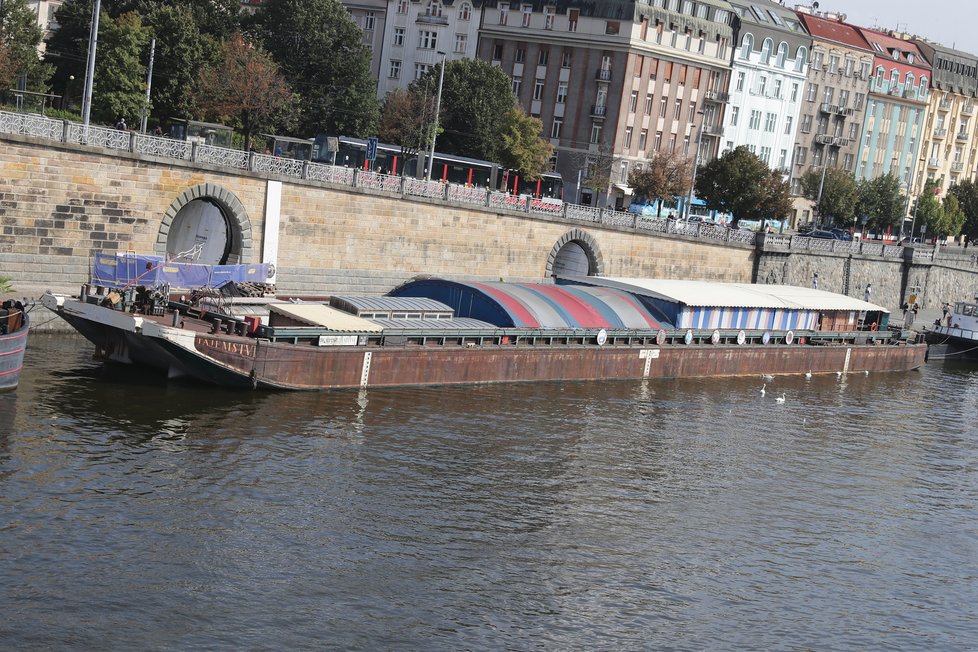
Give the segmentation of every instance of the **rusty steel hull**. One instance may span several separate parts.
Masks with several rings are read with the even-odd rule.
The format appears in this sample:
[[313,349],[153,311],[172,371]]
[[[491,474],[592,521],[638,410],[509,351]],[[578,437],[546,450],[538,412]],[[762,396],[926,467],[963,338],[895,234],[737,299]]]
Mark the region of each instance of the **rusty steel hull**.
[[457,346],[319,347],[255,341],[233,336],[196,335],[193,349],[175,348],[169,351],[193,375],[214,381],[213,367],[236,374],[234,385],[302,390],[369,387],[656,378],[654,379],[819,373],[886,372],[911,370],[925,364],[926,345],[772,346],[742,346],[680,345],[649,348],[635,347],[566,346],[507,346],[461,347]]

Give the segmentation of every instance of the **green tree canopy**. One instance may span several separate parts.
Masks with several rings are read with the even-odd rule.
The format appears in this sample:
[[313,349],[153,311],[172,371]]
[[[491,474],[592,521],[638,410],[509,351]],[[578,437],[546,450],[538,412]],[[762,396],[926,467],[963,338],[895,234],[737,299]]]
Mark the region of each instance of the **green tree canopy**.
[[146,53],[150,39],[149,31],[136,13],[130,12],[113,19],[104,14],[100,17],[99,44],[97,52],[91,114],[95,120],[111,123],[120,117],[125,118],[129,124],[137,124],[145,105],[145,67],[140,58]]
[[269,55],[261,49],[245,42],[240,34],[232,36],[224,46],[218,63],[207,68],[201,74],[201,92],[196,100],[207,116],[238,127],[245,137],[245,149],[250,149],[253,136],[261,131],[275,131],[280,127],[289,128],[296,101],[288,85]]
[[550,160],[553,154],[553,146],[541,137],[543,127],[540,119],[526,115],[521,107],[514,105],[507,114],[501,126],[500,139],[500,154],[498,162],[511,169],[519,170],[523,178],[529,181],[537,181],[548,169]]
[[[848,171],[836,168],[824,168],[824,184],[822,180],[823,169],[810,169],[803,174],[800,180],[803,196],[817,203],[815,207],[818,221],[823,224],[835,224],[841,226],[851,226],[855,220],[858,195],[856,182],[852,174]],[[819,191],[821,187],[821,196],[819,202]]]
[[859,217],[866,216],[869,224],[874,225],[879,231],[888,227],[893,228],[900,232],[905,214],[906,198],[902,192],[899,179],[889,173],[872,179],[864,179],[859,181],[857,185],[857,196],[856,213]]
[[[434,98],[426,98],[418,94],[402,88],[396,88],[387,94],[381,111],[378,136],[382,141],[400,146],[402,157],[406,161],[417,156],[419,152],[425,150],[430,142],[430,120],[434,110]],[[400,170],[403,175],[406,166],[401,165]]]
[[301,111],[295,135],[309,136],[324,132],[334,134],[363,137],[376,134],[379,116],[379,103],[376,97],[376,83],[370,68],[371,53],[362,43],[362,33],[342,4],[335,0],[267,0],[246,25],[278,64],[290,86],[301,96]]
[[[510,109],[517,103],[512,91],[512,81],[501,69],[486,61],[469,59],[448,62],[445,71],[439,122],[442,128],[437,141],[438,151],[498,162],[502,158],[500,134]],[[435,66],[410,85],[412,92],[424,93],[424,88],[433,94],[437,93],[439,66]]]
[[958,200],[959,208],[963,214],[964,220],[961,231],[967,236],[969,241],[978,238],[978,184],[970,180],[964,180],[951,187],[948,194],[953,196]]
[[762,160],[745,146],[739,146],[702,166],[696,180],[696,193],[705,202],[708,209],[731,213],[733,227],[743,219],[755,220],[768,220],[783,217],[791,208],[788,186],[779,173],[770,169]]
[[52,69],[39,59],[37,48],[42,40],[42,32],[37,23],[37,15],[29,6],[26,0],[6,0],[0,4],[0,79],[3,83],[2,91],[19,78],[25,82],[24,89],[34,92],[45,92],[50,88],[47,83]]
[[680,157],[676,153],[663,151],[653,153],[640,170],[632,169],[628,178],[628,184],[636,195],[658,201],[659,212],[661,216],[662,206],[662,200],[670,200],[676,196],[686,196],[690,188],[692,163],[691,159]]
[[965,215],[956,196],[949,193],[943,200],[943,205],[945,218],[946,232],[942,232],[942,235],[955,236],[960,235],[965,221]]

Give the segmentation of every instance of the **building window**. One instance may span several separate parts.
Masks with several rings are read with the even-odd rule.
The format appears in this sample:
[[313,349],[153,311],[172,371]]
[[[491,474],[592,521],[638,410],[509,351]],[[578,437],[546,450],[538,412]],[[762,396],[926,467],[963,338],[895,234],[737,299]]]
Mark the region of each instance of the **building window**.
[[454,53],[465,53],[467,45],[467,34],[455,34],[455,40]]
[[430,0],[426,6],[425,15],[430,16],[434,16],[438,17],[442,16],[442,3],[438,0]]
[[633,131],[633,127],[629,126],[625,128],[623,146],[626,150],[631,147],[631,143]]
[[675,153],[676,147],[676,134],[672,133],[674,134],[670,134],[668,149],[669,153]]
[[787,168],[787,149],[781,149],[780,152],[778,168],[783,170]]
[[640,152],[644,152],[647,146],[647,142],[648,130],[643,128],[640,133],[639,148]]
[[793,116],[786,116],[786,125],[784,135],[791,135],[792,131],[793,121]]
[[662,97],[660,101],[659,117],[663,119],[666,115],[667,107],[667,97]]
[[525,53],[526,51],[524,46],[518,46],[515,51],[514,58],[515,63],[523,63],[525,59]]
[[592,124],[591,132],[589,140],[590,144],[597,144],[600,142],[601,132],[601,126],[597,124]]
[[688,116],[688,122],[693,124],[696,111],[696,103],[692,101],[689,105]]
[[508,19],[508,15],[509,7],[508,3],[499,5],[499,25],[507,25]]
[[808,133],[811,131],[811,127],[813,119],[812,114],[803,116],[801,125],[800,129],[802,133]]
[[561,137],[562,125],[563,121],[562,118],[554,118],[552,125],[551,134],[551,139],[558,139]]
[[408,10],[409,2],[408,0],[399,0],[397,6],[397,14],[407,14]]
[[415,77],[414,75],[415,80],[420,79],[427,71],[430,67],[429,64],[417,63],[415,65]]
[[543,66],[547,66],[549,59],[549,50],[545,49],[541,49],[538,54],[538,65]]
[[631,91],[629,106],[629,112],[634,114],[637,110],[638,91],[636,90]]
[[769,164],[771,153],[771,147],[760,147],[760,157],[765,164]]
[[736,88],[735,86],[737,92],[742,92],[744,88],[745,82],[745,72],[742,71],[738,73],[736,84]]
[[401,61],[397,60],[391,60],[390,65],[389,78],[394,79],[399,79],[401,70]]
[[393,34],[393,46],[403,46],[404,41],[405,29],[402,27],[395,27]]
[[628,166],[628,161],[621,161],[620,165],[619,182],[621,184],[627,184]]
[[660,150],[662,138],[662,131],[658,131],[655,133],[653,149],[657,152]]
[[773,96],[778,99],[781,99],[782,95],[782,80],[778,79],[774,80]]
[[502,59],[503,49],[503,43],[496,42],[493,46],[493,50],[492,57],[493,61],[499,61]]
[[513,94],[519,97],[521,89],[522,77],[514,77],[512,81]]
[[807,87],[807,91],[806,100],[810,102],[814,102],[817,95],[818,86],[815,82],[810,82]]
[[620,21],[608,21],[606,24],[606,28],[605,35],[618,35],[620,28]]
[[560,83],[558,87],[556,98],[556,103],[561,104],[565,104],[568,92],[568,83]]
[[653,94],[649,92],[646,96],[645,109],[645,115],[650,116],[652,112],[653,98]]
[[568,31],[572,32],[576,32],[578,23],[580,9],[568,9]]
[[435,49],[437,45],[437,33],[433,31],[421,31],[419,34],[419,48],[424,49]]
[[364,21],[364,31],[371,31],[374,29],[375,19],[375,13],[371,11],[365,12]]
[[544,7],[545,23],[544,28],[547,30],[552,30],[554,25],[555,15],[556,8],[552,6]]
[[562,56],[561,65],[562,68],[570,68],[572,61],[572,50],[569,48],[564,48],[562,52]]
[[767,78],[764,76],[760,76],[758,83],[758,94],[762,96],[766,96],[766,90]]
[[544,80],[538,79],[534,83],[533,100],[541,100],[543,96],[544,86]]
[[466,1],[459,6],[458,20],[462,21],[466,21],[470,20],[471,16],[471,7]]
[[525,28],[530,26],[532,14],[532,5],[522,5],[522,21],[521,26]]
[[799,87],[798,83],[793,83],[790,98],[790,102],[796,102],[798,94]]
[[689,156],[690,135],[685,135],[683,143],[683,156]]
[[758,110],[752,110],[751,113],[749,123],[749,129],[756,130],[760,128],[761,117],[762,113]]
[[674,120],[679,120],[681,115],[681,111],[682,99],[677,97],[674,104]]
[[777,113],[769,112],[766,114],[765,129],[763,129],[767,132],[773,133],[775,130],[777,117]]
[[730,125],[735,127],[738,124],[740,107],[732,106],[730,116]]

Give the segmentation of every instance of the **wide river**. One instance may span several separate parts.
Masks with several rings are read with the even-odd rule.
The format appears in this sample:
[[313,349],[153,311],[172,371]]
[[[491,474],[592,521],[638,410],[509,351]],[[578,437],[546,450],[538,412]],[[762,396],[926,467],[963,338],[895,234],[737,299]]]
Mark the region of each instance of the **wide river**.
[[762,398],[759,379],[548,384],[321,393],[237,393],[192,384],[164,383],[152,375],[104,370],[80,337],[33,334],[20,389],[0,396],[0,646],[5,650],[279,650],[304,649],[380,650],[962,650],[978,648],[978,368],[930,364],[920,372],[775,380]]

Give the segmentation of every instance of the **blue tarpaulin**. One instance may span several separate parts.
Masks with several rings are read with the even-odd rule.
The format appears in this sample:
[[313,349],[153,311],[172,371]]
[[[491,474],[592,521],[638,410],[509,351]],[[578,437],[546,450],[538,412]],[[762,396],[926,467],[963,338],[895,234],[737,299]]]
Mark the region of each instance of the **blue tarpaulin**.
[[191,289],[196,288],[218,288],[229,282],[267,283],[272,273],[272,266],[267,263],[240,265],[213,265],[168,261],[163,256],[126,253],[100,252],[95,255],[91,284],[106,287],[121,288],[132,285],[153,287],[166,284],[173,288]]

